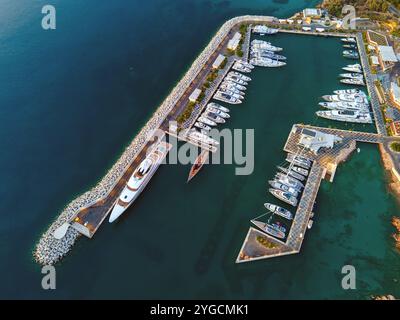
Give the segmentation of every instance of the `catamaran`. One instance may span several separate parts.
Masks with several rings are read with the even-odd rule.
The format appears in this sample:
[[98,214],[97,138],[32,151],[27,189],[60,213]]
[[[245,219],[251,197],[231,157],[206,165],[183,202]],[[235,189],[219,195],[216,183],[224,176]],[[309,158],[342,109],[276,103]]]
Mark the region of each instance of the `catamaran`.
[[169,151],[172,147],[171,144],[164,142],[160,142],[148,155],[134,171],[113,207],[109,218],[109,222],[112,223],[122,215],[132,204],[146,186]]

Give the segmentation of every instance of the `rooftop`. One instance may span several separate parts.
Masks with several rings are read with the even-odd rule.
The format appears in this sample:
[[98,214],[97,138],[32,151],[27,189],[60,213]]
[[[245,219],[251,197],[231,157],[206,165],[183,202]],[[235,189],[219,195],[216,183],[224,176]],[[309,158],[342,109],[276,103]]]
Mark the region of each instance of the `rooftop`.
[[317,154],[321,148],[327,148],[331,149],[336,143],[341,141],[340,137],[330,134],[324,133],[319,131],[303,128],[300,137],[299,144],[310,150],[315,154]]
[[398,60],[396,55],[393,49],[393,47],[389,46],[378,46],[378,49],[381,57],[384,62],[397,62]]

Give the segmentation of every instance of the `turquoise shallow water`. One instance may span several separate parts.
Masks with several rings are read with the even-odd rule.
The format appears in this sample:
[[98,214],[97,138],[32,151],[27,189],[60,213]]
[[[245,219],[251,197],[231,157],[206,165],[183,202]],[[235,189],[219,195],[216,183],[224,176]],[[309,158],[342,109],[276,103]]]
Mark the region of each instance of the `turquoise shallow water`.
[[[400,296],[398,281],[400,264],[391,239],[390,217],[399,210],[388,190],[376,146],[360,145],[361,151],[339,168],[334,183],[323,182],[317,201],[315,223],[307,235],[301,255],[243,265],[233,264],[251,220],[263,211],[262,204],[271,199],[266,190],[266,183],[284,158],[282,148],[292,124],[300,122],[327,126],[335,123],[315,118],[319,96],[338,88],[337,75],[345,61],[341,56],[341,45],[337,39],[277,35],[272,41],[285,49],[289,64],[280,70],[256,69],[244,105],[231,108],[232,117],[227,128],[255,128],[255,172],[249,176],[235,176],[233,165],[208,166],[189,185],[185,184],[189,166],[166,166],[161,168],[137,202],[117,224],[104,224],[92,240],[82,239],[57,269],[57,290],[48,293],[40,289],[41,273],[30,257],[33,245],[49,223],[68,201],[95,183],[106,171],[219,27],[228,17],[250,13],[288,16],[305,6],[315,5],[315,1],[166,1],[156,0],[148,3],[117,1],[54,2],[58,13],[58,28],[53,34],[40,30],[40,1],[3,2],[1,11],[0,46],[0,100],[1,140],[0,174],[5,182],[0,187],[2,222],[0,226],[0,271],[8,276],[1,282],[0,297],[33,298],[269,298],[367,298],[370,294],[389,293]],[[340,268],[347,263],[356,265],[357,272],[357,291],[347,292],[340,288]],[[358,130],[373,130],[373,126],[353,126]]]

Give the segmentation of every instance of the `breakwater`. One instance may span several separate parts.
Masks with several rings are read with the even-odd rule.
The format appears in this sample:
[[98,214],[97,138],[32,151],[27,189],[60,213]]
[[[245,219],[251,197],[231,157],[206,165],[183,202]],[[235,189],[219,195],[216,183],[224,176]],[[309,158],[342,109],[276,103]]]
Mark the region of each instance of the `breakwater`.
[[70,202],[43,234],[36,245],[33,255],[37,262],[44,265],[57,263],[70,250],[80,235],[78,231],[71,227],[69,227],[64,237],[60,239],[56,239],[53,234],[63,224],[71,222],[79,211],[106,197],[110,192],[130,165],[152,136],[152,132],[160,127],[177,102],[182,96],[224,39],[235,26],[252,21],[265,22],[269,22],[275,18],[267,16],[239,16],[225,22],[211,40],[207,46],[196,59],[186,73],[163,102],[156,110],[145,125],[136,136],[117,161],[99,183],[93,188],[77,198]]

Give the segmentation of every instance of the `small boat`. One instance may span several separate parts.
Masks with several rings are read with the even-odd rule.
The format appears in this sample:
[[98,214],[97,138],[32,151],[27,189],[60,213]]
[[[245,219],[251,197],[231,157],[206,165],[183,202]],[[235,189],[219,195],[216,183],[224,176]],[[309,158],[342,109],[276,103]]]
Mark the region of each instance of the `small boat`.
[[313,224],[313,220],[310,219],[308,222],[307,228],[310,229],[311,229]]
[[359,79],[363,80],[363,75],[359,73],[343,73],[338,76],[342,78],[355,79]]
[[365,84],[363,80],[364,79],[353,79],[355,78],[350,79],[346,78],[347,79],[341,79],[340,82],[346,84],[362,86],[365,86]]
[[271,188],[270,187],[269,192],[277,198],[284,202],[289,204],[293,206],[297,206],[298,201],[296,197],[295,197],[290,193],[284,191]]
[[211,127],[201,122],[197,122],[193,125],[198,128],[206,131],[210,131],[211,129]]
[[205,117],[201,116],[196,120],[199,122],[209,126],[216,126],[217,124],[217,123]]
[[226,80],[236,83],[243,86],[249,85],[247,84],[249,83],[236,76],[232,75],[228,75],[225,79]]
[[226,78],[226,80],[225,78],[221,85],[226,85],[231,86],[241,91],[245,91],[247,88],[243,85],[241,85],[233,81]]
[[248,73],[252,72],[251,71],[251,69],[244,66],[244,65],[237,61],[238,62],[235,62],[232,68],[233,69],[237,71]]
[[360,64],[355,64],[351,65],[346,65],[348,66],[341,68],[344,70],[350,72],[361,73],[363,72],[362,67]]
[[344,50],[343,52],[343,56],[347,58],[353,59],[357,59],[359,58],[359,54],[355,51],[351,50]]
[[226,103],[233,104],[241,104],[242,102],[242,100],[236,98],[230,95],[218,90],[214,96],[212,97],[215,99]]
[[291,169],[293,170],[293,171],[298,173],[306,177],[307,175],[308,177],[308,170],[305,169],[294,165],[293,164]]
[[221,117],[214,113],[206,111],[201,115],[217,123],[222,124],[226,122],[224,118]]
[[235,71],[232,71],[228,73],[228,76],[234,76],[244,81],[248,82],[252,80],[251,78],[240,73]]
[[219,116],[223,118],[230,118],[230,115],[229,114],[222,111],[220,109],[209,106],[205,109],[208,111],[214,113]]
[[280,182],[298,190],[299,192],[304,188],[304,184],[302,183],[298,180],[282,173],[278,172],[277,174],[276,172],[275,178]]
[[295,155],[291,153],[288,153],[286,160],[287,161],[291,163],[293,162],[293,163],[302,167],[306,169],[308,169],[310,168],[312,163],[310,159],[303,157],[299,155]]
[[280,230],[276,229],[274,226],[270,225],[269,224],[254,220],[251,220],[251,224],[252,223],[261,230],[266,233],[270,235],[280,239],[284,239],[286,236],[286,234]]
[[366,95],[365,94],[361,89],[344,89],[342,90],[335,90],[334,93],[338,95],[343,94],[362,94]]
[[347,37],[345,38],[341,38],[341,41],[347,43],[356,43],[356,39],[352,37]]
[[279,190],[281,190],[289,193],[296,197],[298,196],[298,191],[295,189],[279,182],[275,180],[269,180],[268,182],[272,188]]
[[209,155],[209,151],[205,150],[203,150],[196,159],[190,170],[187,182],[191,181],[197,174],[203,166],[208,159]]
[[293,215],[290,211],[283,208],[279,206],[269,203],[265,203],[264,206],[270,211],[280,216],[289,220],[291,220],[293,219]]
[[305,177],[300,174],[297,173],[284,167],[278,166],[277,167],[278,169],[295,179],[299,180],[300,181],[304,181],[305,179]]
[[204,134],[200,132],[195,130],[191,130],[188,134],[188,138],[194,141],[204,144],[215,146],[219,145],[219,142]]
[[345,44],[344,43],[343,48],[352,49],[356,49],[356,45],[354,44]]

